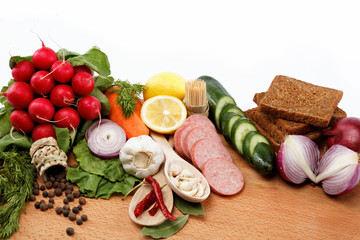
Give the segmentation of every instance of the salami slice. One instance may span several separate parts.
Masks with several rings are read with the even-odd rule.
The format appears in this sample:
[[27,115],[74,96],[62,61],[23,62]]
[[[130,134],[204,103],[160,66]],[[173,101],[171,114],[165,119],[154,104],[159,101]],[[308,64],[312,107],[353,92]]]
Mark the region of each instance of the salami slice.
[[210,119],[205,116],[199,114],[196,114],[189,116],[186,120],[184,124],[184,125],[189,124],[200,124],[198,125],[213,127],[215,130],[215,125],[212,123]]
[[214,140],[212,141],[216,141],[220,144],[222,144],[222,141],[216,130],[211,129],[213,128],[196,126],[197,127],[193,127],[185,136],[182,137],[186,140],[183,143],[183,149],[184,153],[187,158],[191,159],[191,150],[194,144],[198,141],[205,138],[210,138]]
[[205,163],[203,167],[203,174],[207,180],[210,186],[212,191],[217,194],[226,196],[233,195],[241,191],[244,185],[244,180],[243,176],[241,172],[234,163],[225,160],[221,158],[212,158]]
[[229,152],[223,144],[211,138],[205,138],[200,140],[195,143],[191,150],[191,158],[193,165],[201,170],[202,170],[203,166],[209,159],[216,158],[221,158],[225,161],[227,161],[232,162],[232,158]]
[[181,139],[182,133],[185,127],[184,123],[183,125],[176,130],[174,134],[174,147],[177,153],[182,157],[184,157],[184,155],[181,144]]

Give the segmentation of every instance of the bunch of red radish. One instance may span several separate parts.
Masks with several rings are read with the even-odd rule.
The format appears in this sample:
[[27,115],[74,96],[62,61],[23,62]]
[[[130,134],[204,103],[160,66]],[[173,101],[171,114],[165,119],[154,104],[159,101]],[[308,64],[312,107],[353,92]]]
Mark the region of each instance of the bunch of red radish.
[[8,89],[5,94],[8,104],[14,108],[10,116],[10,121],[14,129],[23,134],[31,134],[33,141],[46,137],[56,137],[53,125],[60,128],[67,128],[73,131],[80,123],[81,119],[90,120],[100,116],[101,106],[99,101],[96,97],[89,95],[94,89],[95,83],[92,70],[86,66],[73,67],[69,62],[64,59],[58,59],[57,55],[54,50],[45,46],[42,41],[42,48],[36,50],[32,56],[32,61],[24,60],[17,63],[12,70],[12,76],[15,81]]

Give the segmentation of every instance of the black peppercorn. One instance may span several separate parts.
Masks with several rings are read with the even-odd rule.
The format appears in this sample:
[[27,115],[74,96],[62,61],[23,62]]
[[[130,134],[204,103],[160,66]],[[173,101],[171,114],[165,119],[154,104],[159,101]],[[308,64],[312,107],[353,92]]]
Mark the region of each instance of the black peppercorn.
[[76,221],[77,225],[81,225],[83,223],[82,219],[77,219]]
[[71,235],[75,235],[73,234],[75,233],[73,228],[72,227],[68,227],[66,230],[66,233],[71,236]]
[[40,202],[35,202],[34,206],[35,206],[36,209],[39,209],[40,207]]
[[54,191],[49,191],[48,193],[48,197],[51,198],[53,198],[55,195]]
[[79,204],[81,205],[85,205],[86,203],[86,199],[84,197],[80,197],[79,200]]
[[36,199],[35,195],[34,194],[30,194],[29,199],[29,201],[35,201]]
[[61,214],[63,212],[63,208],[59,206],[55,208],[55,211],[57,214]]
[[52,183],[53,182],[49,181],[45,183],[45,185],[47,189],[51,189],[52,187]]
[[47,191],[43,191],[42,196],[46,198],[47,196],[48,198],[48,192]]
[[41,211],[45,211],[48,210],[48,205],[45,203],[41,203],[40,206]]
[[41,199],[43,200],[40,200],[40,203],[45,203],[45,200]]
[[55,195],[57,196],[61,196],[62,195],[62,191],[61,188],[56,188],[54,191]]
[[80,211],[83,209],[81,205],[78,205],[77,207],[79,210]]
[[74,213],[69,213],[69,215],[68,216],[71,221],[75,221],[76,219],[76,214]]
[[59,184],[59,183],[60,182],[56,181],[54,182],[53,183],[53,188],[57,188]]
[[43,185],[41,185],[40,188],[41,191],[44,191],[45,190],[45,186]]
[[37,187],[35,188],[39,187],[39,185],[37,181],[34,181],[33,183],[33,187]]
[[87,221],[87,215],[84,214],[82,215],[81,216],[82,221]]
[[73,207],[72,210],[73,213],[78,214],[79,213],[79,209],[77,207]]
[[63,215],[64,217],[68,217],[70,212],[69,210],[65,209],[63,211]]
[[53,203],[49,202],[48,204],[48,208],[53,208]]
[[67,182],[66,178],[62,178],[61,180],[60,178],[60,183],[66,183]]
[[58,187],[63,191],[64,191],[66,186],[65,183],[61,182],[62,183],[59,183]]
[[72,194],[68,194],[67,197],[67,198],[71,203],[74,199],[74,195]]
[[55,177],[51,176],[49,179],[51,183],[54,183],[55,181]]
[[65,195],[66,197],[67,195],[72,193],[72,190],[71,189],[67,189],[64,191]]
[[65,188],[70,190],[73,191],[74,189],[72,185],[66,185],[66,187]]
[[65,210],[69,210],[70,212],[70,206],[66,204],[66,205],[63,206],[64,211]]
[[39,196],[39,189],[34,188],[32,192],[33,192],[33,194],[37,196],[38,194]]
[[49,201],[49,203],[53,203],[54,205],[55,202],[53,198],[50,198]]
[[66,197],[63,201],[64,204],[68,204],[69,202],[69,201]]
[[79,198],[80,196],[80,192],[78,190],[75,190],[74,192],[73,190],[73,194],[75,198]]

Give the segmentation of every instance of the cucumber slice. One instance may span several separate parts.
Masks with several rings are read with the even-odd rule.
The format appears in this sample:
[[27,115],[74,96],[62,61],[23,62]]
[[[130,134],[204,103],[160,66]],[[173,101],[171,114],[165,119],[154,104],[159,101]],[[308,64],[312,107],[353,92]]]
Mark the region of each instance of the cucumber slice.
[[227,141],[231,141],[231,131],[232,127],[236,120],[237,120],[240,118],[244,118],[244,117],[236,113],[232,112],[227,112],[222,116],[221,121],[221,131]]
[[243,155],[243,142],[245,137],[249,132],[253,131],[257,131],[257,130],[254,124],[249,119],[245,118],[240,119],[236,120],[232,127],[231,134],[231,141],[232,143],[235,147],[238,152],[242,155]]
[[276,156],[273,150],[269,144],[263,142],[259,142],[255,147],[253,152],[252,163],[252,164],[256,170],[263,174],[268,174],[272,173],[275,169],[274,170]]
[[270,145],[268,141],[264,136],[257,132],[253,131],[251,132],[250,132],[245,136],[243,144],[243,155],[245,158],[247,160],[252,163],[252,160],[255,147],[260,143],[265,143],[269,145]]
[[220,82],[213,78],[209,76],[200,76],[202,77],[197,78],[206,82],[207,95],[209,106],[209,118],[214,122],[216,127],[220,130],[221,130],[220,125],[220,114],[222,110],[225,106],[229,104],[233,104],[236,105],[235,101],[230,95]]
[[223,116],[228,112],[233,112],[244,117],[246,117],[244,113],[237,105],[233,104],[227,104],[222,110],[220,114],[220,127],[221,125]]

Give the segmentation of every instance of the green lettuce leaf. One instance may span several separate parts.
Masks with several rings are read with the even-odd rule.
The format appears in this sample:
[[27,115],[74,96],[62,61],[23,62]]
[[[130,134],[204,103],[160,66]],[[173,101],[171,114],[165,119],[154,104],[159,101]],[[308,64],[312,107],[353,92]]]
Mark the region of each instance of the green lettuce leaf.
[[105,95],[105,94],[101,92],[98,88],[94,88],[93,92],[89,95],[91,95],[95,97],[100,101],[101,107],[101,111],[102,115],[106,115],[105,116],[109,115],[110,111],[110,105],[109,101]]
[[0,109],[0,138],[1,138],[10,132],[12,126],[10,122],[10,112],[5,109],[7,108],[3,107],[1,108]]
[[0,139],[0,151],[5,151],[8,147],[13,146],[20,147],[18,148],[30,149],[33,141],[32,140],[30,137],[22,135],[16,131],[14,131],[11,137],[10,133],[4,136]]
[[58,145],[60,149],[66,153],[68,153],[69,150],[71,146],[71,140],[70,131],[66,128],[59,128],[54,126],[55,131]]

